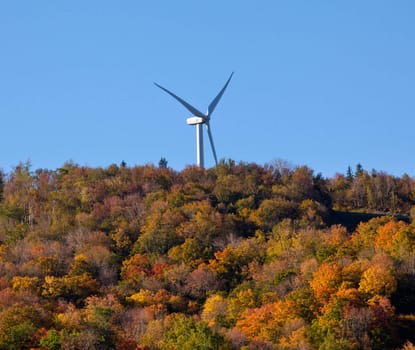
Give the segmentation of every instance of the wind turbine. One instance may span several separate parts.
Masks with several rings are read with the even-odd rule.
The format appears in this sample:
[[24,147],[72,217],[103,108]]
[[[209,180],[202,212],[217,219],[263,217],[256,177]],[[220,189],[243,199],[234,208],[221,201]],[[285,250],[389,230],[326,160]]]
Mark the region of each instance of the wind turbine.
[[155,82],[154,84],[158,87],[163,90],[174,98],[184,106],[188,110],[194,115],[186,120],[188,125],[196,125],[196,135],[197,157],[197,166],[204,167],[203,135],[203,130],[202,125],[205,124],[210,142],[216,166],[217,164],[217,158],[212,135],[210,124],[210,120],[211,116],[228,85],[233,75],[233,71],[224,86],[217,95],[212,101],[209,105],[206,113],[204,114],[194,107],[170,91]]

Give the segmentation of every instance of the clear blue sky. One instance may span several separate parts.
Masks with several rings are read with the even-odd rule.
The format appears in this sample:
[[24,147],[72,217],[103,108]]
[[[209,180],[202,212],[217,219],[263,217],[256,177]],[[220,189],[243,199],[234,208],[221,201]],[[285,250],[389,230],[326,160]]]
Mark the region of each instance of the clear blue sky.
[[[204,112],[231,72],[235,74],[211,121],[218,157],[262,164],[278,159],[288,160],[295,165],[306,165],[328,177],[360,162],[368,170],[374,168],[399,176],[405,173],[415,177],[415,2],[411,0],[390,1],[376,0],[335,1],[331,0],[197,1],[109,1],[105,0],[27,1],[0,1],[0,168],[7,172],[21,161],[31,160],[32,168],[56,169],[69,159],[81,165],[104,167],[124,160],[128,165],[155,164],[164,156],[176,171],[195,162],[195,129],[184,122],[190,113],[153,84],[153,80],[165,86]],[[206,147],[206,166],[214,165],[210,149]]]

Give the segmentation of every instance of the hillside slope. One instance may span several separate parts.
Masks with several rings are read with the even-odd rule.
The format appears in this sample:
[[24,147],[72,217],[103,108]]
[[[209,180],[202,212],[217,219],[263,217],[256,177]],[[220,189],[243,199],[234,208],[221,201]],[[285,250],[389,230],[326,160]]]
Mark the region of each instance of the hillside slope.
[[415,181],[408,176],[394,177],[382,172],[367,172],[358,165],[356,172],[327,179],[304,166],[291,168],[282,163],[261,166],[227,161],[212,169],[187,168],[179,172],[164,167],[112,165],[107,168],[89,168],[67,163],[57,170],[30,170],[29,165],[21,164],[10,174],[0,174],[0,349],[342,349],[396,349],[412,338],[413,314],[415,310],[415,228],[409,219],[415,198]]

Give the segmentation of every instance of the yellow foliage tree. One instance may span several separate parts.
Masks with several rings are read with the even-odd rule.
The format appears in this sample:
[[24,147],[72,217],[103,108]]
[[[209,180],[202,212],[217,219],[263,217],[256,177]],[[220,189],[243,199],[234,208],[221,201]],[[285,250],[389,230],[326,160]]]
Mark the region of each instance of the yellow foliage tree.
[[13,290],[18,291],[30,291],[34,293],[38,293],[40,291],[41,283],[39,277],[19,276],[14,276],[12,280],[12,286]]
[[397,281],[389,267],[384,265],[379,264],[375,264],[364,271],[361,280],[359,284],[359,290],[362,292],[372,296],[376,295],[389,296],[396,290],[397,286]]
[[223,325],[223,322],[227,315],[228,311],[228,301],[218,294],[215,294],[208,297],[203,307],[203,310],[201,316],[202,320],[208,324],[210,328],[215,328]]
[[394,221],[392,220],[381,226],[378,228],[377,233],[375,240],[375,247],[378,251],[382,251],[391,252],[394,246],[394,242],[398,236],[399,232],[407,226],[404,222],[400,221]]
[[251,308],[255,308],[257,306],[257,296],[252,289],[248,288],[250,289],[238,291],[235,297],[229,298],[228,302],[229,306],[228,311],[228,317],[232,320],[238,319],[245,309]]
[[142,307],[152,305],[154,302],[154,297],[153,293],[149,290],[145,289],[141,289],[136,293],[126,298],[127,301],[132,302],[136,305]]

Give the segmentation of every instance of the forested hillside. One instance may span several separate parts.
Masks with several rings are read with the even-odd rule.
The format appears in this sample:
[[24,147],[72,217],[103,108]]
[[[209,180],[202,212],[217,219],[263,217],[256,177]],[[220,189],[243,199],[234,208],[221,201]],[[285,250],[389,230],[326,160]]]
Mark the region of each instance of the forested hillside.
[[415,301],[415,226],[410,220],[415,214],[415,180],[407,175],[397,177],[373,170],[368,172],[360,165],[332,178],[325,178],[305,166],[291,167],[282,162],[264,165],[237,163],[230,160],[206,170],[191,166],[179,172],[168,168],[166,164],[129,167],[124,164],[100,168],[82,167],[68,162],[56,170],[31,170],[27,164],[20,164],[10,174],[0,173],[0,349],[114,349],[123,350],[148,349],[414,349]]

